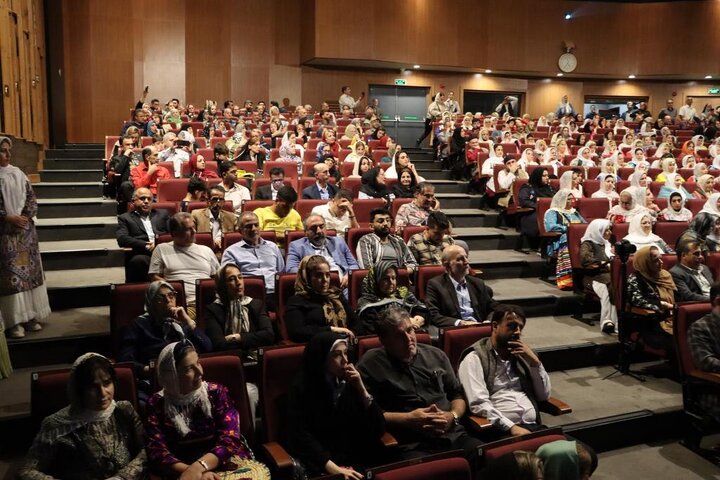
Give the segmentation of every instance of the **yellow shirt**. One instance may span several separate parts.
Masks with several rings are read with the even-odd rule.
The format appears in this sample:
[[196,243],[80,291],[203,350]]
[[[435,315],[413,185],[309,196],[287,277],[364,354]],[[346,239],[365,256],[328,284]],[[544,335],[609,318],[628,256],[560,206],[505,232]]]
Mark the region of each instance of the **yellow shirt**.
[[260,230],[274,230],[277,236],[279,245],[284,245],[285,230],[302,230],[304,229],[301,217],[297,211],[293,209],[284,218],[278,217],[271,207],[262,207],[253,211],[258,217]]

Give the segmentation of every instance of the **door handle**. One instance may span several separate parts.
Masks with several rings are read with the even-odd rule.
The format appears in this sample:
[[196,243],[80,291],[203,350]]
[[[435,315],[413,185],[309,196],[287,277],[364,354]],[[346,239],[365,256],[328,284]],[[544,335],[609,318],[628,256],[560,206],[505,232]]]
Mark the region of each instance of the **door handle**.
[[9,85],[5,84],[3,87],[3,92],[6,97],[9,97],[10,95],[10,89]]

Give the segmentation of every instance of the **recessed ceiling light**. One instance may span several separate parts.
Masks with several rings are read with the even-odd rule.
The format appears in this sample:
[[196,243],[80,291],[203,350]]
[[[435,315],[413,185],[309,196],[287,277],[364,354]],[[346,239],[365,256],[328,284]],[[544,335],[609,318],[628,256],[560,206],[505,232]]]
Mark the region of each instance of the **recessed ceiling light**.
[[712,79],[712,76],[711,75],[707,75],[706,74],[705,79]]
[[492,73],[492,70],[488,69],[487,70],[486,68],[485,73]]
[[634,79],[636,78],[635,75],[632,74],[627,77],[630,79]]
[[556,76],[559,77],[563,77],[564,74],[562,73],[557,73]]
[[415,69],[419,69],[420,67],[420,65],[419,65],[415,64],[417,65],[413,65],[414,70]]
[[474,76],[475,78],[479,78],[483,76],[482,75],[481,73],[475,73]]
[[564,15],[564,19],[566,20],[570,20],[572,17],[572,13],[570,12],[566,12]]

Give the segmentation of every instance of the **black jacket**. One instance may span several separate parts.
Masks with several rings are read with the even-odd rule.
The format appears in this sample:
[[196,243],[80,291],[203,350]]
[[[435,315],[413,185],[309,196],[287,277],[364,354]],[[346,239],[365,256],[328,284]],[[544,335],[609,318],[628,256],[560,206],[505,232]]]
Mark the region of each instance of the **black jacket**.
[[[126,248],[132,248],[135,254],[150,254],[145,247],[149,239],[146,231],[138,214],[134,212],[129,212],[119,215],[116,236],[119,247]],[[152,210],[149,215],[150,221],[157,240],[157,237],[162,234],[168,233],[168,221],[169,219],[167,211],[161,209],[159,210]]]
[[[455,322],[461,318],[457,294],[449,275],[445,273],[430,280],[427,285],[426,302],[431,314],[431,322],[439,328],[455,326]],[[493,292],[491,288],[485,285],[481,279],[466,275],[466,281],[469,291],[475,319],[483,322],[497,304],[493,299]]]
[[213,351],[229,350],[239,348],[245,350],[274,344],[275,336],[271,321],[259,299],[254,299],[247,305],[250,331],[242,334],[240,343],[227,342],[225,338],[227,311],[224,305],[217,303],[207,305],[205,311],[205,330],[213,345]]
[[[315,334],[325,331],[330,331],[330,326],[326,321],[322,305],[297,295],[294,295],[287,300],[284,317],[289,337],[293,342],[302,343],[308,342]],[[341,294],[340,298],[346,313],[346,327],[357,333],[356,317],[354,312]]]

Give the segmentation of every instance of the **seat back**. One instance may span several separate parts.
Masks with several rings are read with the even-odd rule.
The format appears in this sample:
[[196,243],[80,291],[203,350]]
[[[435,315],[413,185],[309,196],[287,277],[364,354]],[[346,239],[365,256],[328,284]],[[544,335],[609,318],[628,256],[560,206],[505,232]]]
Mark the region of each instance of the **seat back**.
[[273,205],[275,203],[271,200],[248,200],[243,202],[242,207],[243,212],[247,211],[251,212],[259,208],[268,207]]
[[294,179],[298,177],[298,168],[296,162],[278,161],[266,161],[263,165],[263,176],[269,178],[269,171],[273,168],[278,167],[284,170],[285,177]]
[[412,236],[418,233],[421,233],[425,231],[427,227],[423,225],[419,226],[410,225],[403,227],[402,234],[403,242],[407,243]]
[[281,347],[262,349],[260,357],[260,383],[259,387],[260,397],[260,406],[264,414],[265,439],[271,442],[281,440],[281,428],[287,409],[287,395],[289,387],[302,366],[302,358],[305,347],[304,345],[294,345]]
[[468,348],[481,339],[491,335],[492,328],[490,324],[465,327],[452,327],[441,330],[440,337],[440,343],[441,347],[449,359],[453,368],[457,371],[461,358],[461,354]]
[[573,270],[581,268],[580,253],[581,239],[587,230],[588,224],[570,224],[568,227],[568,246],[570,255],[571,263]]
[[[194,210],[199,209],[204,209],[208,207],[207,202],[201,201],[194,201],[192,202],[188,202],[187,207],[187,212],[190,213]],[[223,210],[234,213],[233,202],[229,200],[224,201],[222,208]]]
[[385,199],[377,199],[357,199],[353,201],[353,209],[360,227],[370,227],[370,212],[376,208],[383,208],[385,205]]
[[692,371],[698,368],[692,357],[688,343],[688,330],[693,323],[711,312],[711,304],[709,303],[702,303],[680,304],[676,316],[673,327],[675,348],[681,375],[686,376]]
[[588,198],[582,197],[577,202],[577,209],[589,223],[593,219],[597,219],[606,218],[610,207],[610,203],[607,198]]
[[189,178],[170,178],[172,179],[159,180],[157,190],[157,200],[160,202],[172,201],[173,202],[179,202],[186,196],[189,182]]
[[688,227],[688,222],[657,222],[654,229],[655,233],[665,241],[671,248],[675,249],[676,245],[676,241],[680,236]]
[[702,209],[707,200],[701,199],[692,198],[686,201],[685,207],[692,212],[693,216],[697,215]]
[[314,207],[328,203],[328,200],[310,199],[299,199],[296,204],[295,209],[300,215],[302,219],[306,219],[310,214]]
[[427,284],[433,277],[441,275],[445,273],[445,268],[442,266],[420,266],[417,271],[416,283],[417,281],[416,290],[417,296],[420,301],[425,302],[427,288]]
[[366,234],[373,232],[372,228],[367,227],[362,227],[360,228],[352,228],[347,231],[346,242],[353,255],[357,256],[356,250],[359,242],[360,238]]
[[349,190],[353,192],[353,197],[358,199],[359,192],[362,185],[361,178],[349,177],[344,177],[342,183],[343,188]]
[[446,458],[428,461],[421,461],[421,463],[409,464],[388,470],[380,471],[374,474],[375,480],[432,480],[436,479],[451,480],[471,480],[472,476],[469,463],[465,458],[457,457]]
[[[70,368],[51,370],[39,372],[32,372],[31,377],[31,414],[34,424],[38,427],[44,418],[59,410],[68,404],[67,387],[70,375]],[[115,365],[116,380],[114,400],[122,400],[130,402],[137,410],[137,393],[133,370],[131,365]]]
[[207,381],[225,386],[228,390],[230,396],[239,415],[241,433],[250,444],[254,444],[254,420],[251,414],[250,403],[248,398],[244,373],[241,360],[237,355],[219,354],[200,355],[200,363],[203,369],[203,378]]
[[168,202],[154,202],[152,206],[153,210],[166,210],[168,214],[168,217],[171,217],[179,211],[179,206],[177,202],[166,201]]
[[[127,283],[125,284],[111,284],[110,311],[110,323],[112,350],[113,356],[117,357],[120,352],[120,348],[126,329],[135,318],[144,313],[144,304],[145,296],[149,283]],[[180,281],[173,281],[169,282],[177,292],[176,301],[176,305],[185,307],[184,283]]]
[[[368,276],[368,269],[358,269],[350,272],[349,285],[348,283],[350,305],[355,311],[357,308],[359,299],[362,293],[362,288],[363,280]],[[398,271],[397,285],[399,286],[409,287],[410,281],[408,270],[405,268],[399,268]]]
[[537,198],[537,208],[536,206],[537,214],[537,222],[539,231],[541,235],[547,233],[545,228],[544,221],[545,212],[549,209],[552,199],[553,198],[540,197],[542,198]]
[[398,211],[402,205],[412,202],[415,199],[411,198],[396,198],[392,201],[391,214],[391,218],[394,220],[397,216]]
[[534,452],[541,446],[547,443],[559,440],[567,440],[567,439],[560,428],[551,428],[520,436],[512,437],[485,444],[481,450],[481,453],[484,464],[496,460],[506,454],[519,450]]
[[[358,339],[357,352],[357,361],[359,362],[364,354],[368,352],[369,350],[382,347],[382,344],[378,336],[367,336]],[[432,341],[430,335],[426,333],[417,333],[416,335],[417,343],[421,343],[431,345]]]

